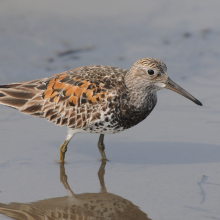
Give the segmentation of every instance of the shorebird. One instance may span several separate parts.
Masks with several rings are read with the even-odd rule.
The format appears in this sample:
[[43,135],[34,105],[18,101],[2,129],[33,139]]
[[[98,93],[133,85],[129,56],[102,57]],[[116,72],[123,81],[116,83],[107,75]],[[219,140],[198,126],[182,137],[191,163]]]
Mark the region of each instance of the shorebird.
[[98,147],[103,161],[107,160],[104,149],[104,135],[120,132],[136,125],[147,117],[155,107],[157,100],[156,92],[161,89],[166,88],[178,93],[192,101],[198,105],[202,106],[202,103],[170,79],[167,74],[167,67],[162,61],[152,58],[143,58],[134,63],[130,70],[123,69],[115,67],[98,65],[81,67],[69,70],[49,77],[26,82],[8,84],[0,86],[0,103],[16,109],[23,113],[44,118],[58,125],[64,126],[68,126],[68,134],[65,140],[60,147],[60,163],[64,162],[65,154],[67,150],[67,146],[72,137],[79,132],[99,133]]

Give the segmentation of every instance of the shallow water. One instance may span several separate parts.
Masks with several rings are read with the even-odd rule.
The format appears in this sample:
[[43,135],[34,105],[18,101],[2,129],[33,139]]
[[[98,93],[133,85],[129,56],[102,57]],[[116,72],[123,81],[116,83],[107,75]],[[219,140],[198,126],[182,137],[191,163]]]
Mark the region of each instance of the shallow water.
[[[15,110],[4,106],[0,106],[0,214],[0,219],[9,219],[5,216],[10,214],[22,216],[32,213],[37,220],[37,215],[76,215],[76,209],[79,216],[91,216],[95,219],[101,213],[96,210],[103,208],[103,219],[108,219],[107,215],[113,215],[115,219],[146,219],[175,219],[220,219],[219,205],[220,201],[220,139],[219,134],[220,124],[219,115],[220,111],[219,94],[220,71],[218,44],[219,46],[219,1],[214,1],[210,4],[193,0],[180,3],[167,0],[159,0],[152,3],[144,1],[129,2],[125,4],[121,1],[106,3],[99,1],[68,1],[64,4],[54,0],[31,2],[20,0],[19,4],[10,0],[0,2],[0,84],[23,81],[45,77],[69,69],[86,65],[101,64],[129,68],[138,59],[149,56],[161,59],[167,64],[170,77],[202,102],[204,106],[200,107],[173,92],[164,90],[158,92],[158,104],[147,119],[133,128],[120,133],[105,136],[106,154],[110,160],[105,167],[105,175],[97,175],[101,165],[99,152],[97,147],[98,135],[92,134],[77,134],[70,143],[67,151],[65,168],[58,165],[59,147],[66,135],[66,128],[56,126],[44,120],[21,114]],[[103,207],[84,204],[91,204],[91,198],[97,198],[102,201]],[[69,189],[65,180],[65,173],[68,177]],[[69,196],[66,187],[75,194]],[[64,168],[65,172],[61,172],[62,180],[60,182],[60,171]],[[113,206],[118,208],[115,213]]]
[[69,185],[67,176],[65,172],[65,164],[60,164],[60,181],[63,185],[69,195],[64,197],[50,198],[30,203],[10,203],[9,205],[1,204],[0,202],[0,213],[9,217],[23,220],[26,219],[46,219],[50,218],[55,219],[111,219],[142,219],[149,220],[146,213],[142,212],[139,208],[130,201],[117,195],[107,192],[104,179],[105,169],[106,163],[101,163],[98,173],[100,184],[100,192],[94,193],[85,193],[75,194]]

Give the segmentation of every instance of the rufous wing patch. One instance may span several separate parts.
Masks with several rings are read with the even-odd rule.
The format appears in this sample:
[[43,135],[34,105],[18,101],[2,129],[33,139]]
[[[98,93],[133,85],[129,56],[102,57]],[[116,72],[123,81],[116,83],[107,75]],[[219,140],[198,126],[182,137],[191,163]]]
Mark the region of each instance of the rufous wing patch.
[[53,122],[60,125],[66,125],[72,128],[79,128],[84,127],[90,123],[100,119],[100,113],[97,112],[99,107],[98,105],[103,102],[102,106],[106,106],[107,99],[109,96],[111,91],[108,88],[107,90],[105,81],[102,82],[103,74],[102,76],[84,75],[78,74],[82,68],[78,68],[70,71],[69,73],[57,74],[53,76],[45,81],[45,89],[42,94],[43,101],[44,101],[42,109],[44,112],[44,117]]
[[50,98],[51,95],[53,91],[51,88],[47,89],[43,94],[43,98],[45,99]]
[[73,95],[72,95],[69,100],[70,105],[72,106],[76,106],[78,99],[78,97],[77,97]]

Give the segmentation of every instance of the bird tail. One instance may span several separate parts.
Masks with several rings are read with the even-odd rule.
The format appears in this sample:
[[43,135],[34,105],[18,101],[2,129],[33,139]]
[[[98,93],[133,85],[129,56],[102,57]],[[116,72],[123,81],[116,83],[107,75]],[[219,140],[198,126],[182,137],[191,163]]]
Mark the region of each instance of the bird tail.
[[42,83],[46,81],[44,79],[40,79],[36,80],[19,83],[15,83],[4,85],[0,85],[0,104],[1,104],[17,109],[22,112],[28,114],[39,116],[43,113],[41,111],[44,100],[42,98],[42,94],[47,86]]

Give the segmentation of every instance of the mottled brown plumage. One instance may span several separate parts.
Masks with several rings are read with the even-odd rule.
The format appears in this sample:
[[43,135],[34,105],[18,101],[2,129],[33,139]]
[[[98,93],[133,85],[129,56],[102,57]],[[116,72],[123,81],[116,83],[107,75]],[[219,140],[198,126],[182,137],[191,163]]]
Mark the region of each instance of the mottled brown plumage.
[[[156,92],[165,87],[179,93],[188,98],[200,106],[202,104],[188,93],[168,78],[166,65],[159,60],[152,58],[139,59],[129,70],[107,66],[89,66],[73,69],[50,77],[27,82],[4,85],[0,86],[0,103],[17,109],[21,112],[46,119],[58,125],[64,125],[68,127],[72,130],[67,137],[66,141],[61,145],[61,156],[59,160],[63,162],[65,153],[67,149],[66,147],[74,133],[83,132],[100,133],[101,135],[118,132],[136,125],[147,117],[156,105],[157,99]],[[104,152],[103,135],[98,144],[100,152]],[[101,153],[103,159],[106,159],[104,153]]]
[[100,111],[106,112],[104,116],[108,116],[113,111],[117,104],[118,106],[119,93],[123,91],[125,87],[122,82],[125,74],[127,71],[122,69],[103,66],[92,66],[90,67],[84,67],[71,70],[53,76],[49,78],[36,80],[28,82],[19,83],[0,86],[0,101],[1,103],[17,109],[23,113],[30,114],[34,116],[38,116],[46,119],[59,125],[65,125],[71,128],[85,128],[101,117]]

